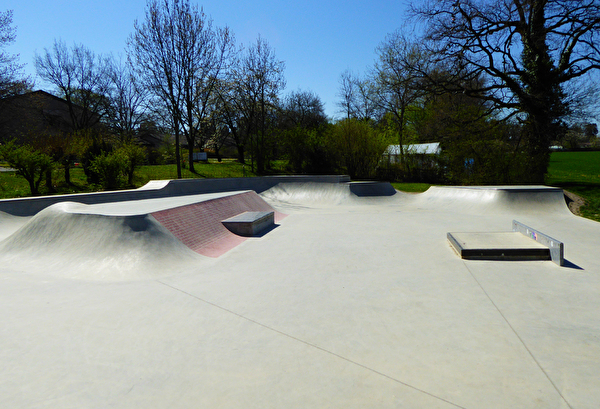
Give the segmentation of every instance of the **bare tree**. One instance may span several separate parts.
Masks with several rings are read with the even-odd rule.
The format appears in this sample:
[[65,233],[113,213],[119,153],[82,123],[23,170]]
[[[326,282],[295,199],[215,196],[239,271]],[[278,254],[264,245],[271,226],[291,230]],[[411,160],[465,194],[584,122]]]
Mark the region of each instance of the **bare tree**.
[[255,43],[251,44],[245,51],[234,69],[233,82],[237,99],[235,103],[242,116],[239,121],[244,124],[244,131],[247,135],[252,153],[252,163],[256,162],[256,170],[260,173],[264,172],[268,156],[268,145],[269,133],[274,122],[274,113],[279,105],[278,100],[280,91],[285,87],[284,71],[285,63],[276,58],[274,51],[266,41],[259,36]]
[[[498,108],[521,117],[523,122],[523,139],[529,159],[530,182],[543,183],[549,160],[549,145],[564,131],[563,120],[570,111],[565,92],[565,85],[584,76],[600,67],[600,48],[597,40],[600,28],[600,4],[595,0],[446,0],[426,1],[414,8],[415,13],[427,23],[426,38],[433,42],[432,57],[447,64],[450,60],[455,68],[455,78],[447,83],[448,87],[491,102]],[[463,87],[455,84],[472,84],[475,78],[486,79],[479,87]]]
[[422,98],[425,92],[421,79],[420,71],[431,72],[428,66],[429,56],[424,48],[418,43],[412,40],[401,31],[396,31],[395,33],[388,35],[385,41],[381,43],[377,49],[379,58],[372,71],[370,80],[373,84],[373,103],[380,112],[392,114],[398,134],[398,141],[400,148],[401,157],[404,157],[403,146],[405,142],[406,114]]
[[175,6],[179,4],[179,1],[171,5],[168,0],[160,3],[155,0],[148,3],[146,10],[146,20],[141,23],[136,21],[134,25],[134,32],[128,40],[128,44],[130,56],[145,85],[149,89],[157,104],[161,104],[170,117],[162,119],[169,124],[175,136],[175,153],[177,168],[177,177],[181,179],[180,140],[180,133],[183,121],[181,107],[183,99],[184,85],[182,67],[178,62],[179,54],[177,39],[177,28],[172,20],[172,14],[176,14]]
[[346,70],[341,75],[339,81],[339,88],[338,95],[340,98],[338,105],[343,113],[345,114],[347,119],[349,119],[357,116],[357,104],[358,92],[357,88],[358,79],[350,70]]
[[337,103],[341,110],[346,116],[347,119],[354,118],[363,120],[372,119],[376,112],[376,107],[373,103],[373,91],[372,84],[367,78],[362,78],[358,75],[346,70],[340,75],[338,96],[342,99]]
[[[55,87],[59,96],[65,99],[69,113],[70,119],[71,132],[65,135],[57,141],[53,154],[54,159],[62,164],[66,182],[70,184],[70,168],[75,152],[73,137],[78,134],[86,139],[92,138],[97,143],[96,132],[89,132],[98,125],[106,111],[107,96],[110,80],[108,60],[101,55],[97,55],[83,45],[75,44],[70,50],[62,40],[55,40],[52,49],[45,49],[42,55],[35,55],[34,61],[37,73],[42,79]],[[89,176],[87,163],[84,168]]]
[[121,141],[126,142],[130,141],[136,129],[139,127],[146,117],[148,92],[146,88],[142,86],[131,65],[120,59],[111,58],[110,63],[110,85],[107,117],[106,121],[111,128],[121,136]]
[[22,70],[25,65],[18,62],[18,55],[13,55],[5,51],[6,47],[15,41],[16,35],[16,28],[12,26],[13,14],[13,10],[8,10],[4,12],[0,12],[0,98],[4,98],[12,95],[21,94],[32,86],[30,79],[22,77]]
[[197,45],[201,50],[195,61],[196,67],[196,74],[191,79],[186,97],[186,136],[190,147],[189,154],[190,170],[193,170],[193,147],[196,143],[202,149],[210,132],[202,130],[203,126],[210,126],[214,97],[224,72],[230,67],[234,51],[235,39],[227,27],[222,29],[218,28],[212,30],[209,20],[201,43]]
[[129,41],[131,55],[145,82],[153,94],[167,109],[176,139],[176,158],[178,165],[178,177],[181,177],[179,146],[179,137],[182,132],[188,142],[190,168],[193,172],[193,150],[198,138],[203,134],[201,130],[207,115],[208,102],[221,73],[225,68],[233,46],[233,37],[228,29],[213,29],[212,20],[200,9],[191,5],[189,0],[151,0],[147,6],[145,23],[135,23],[135,31]]
[[245,155],[246,139],[247,133],[243,131],[245,128],[242,119],[242,112],[244,105],[244,95],[240,93],[241,89],[235,84],[234,79],[235,70],[232,71],[226,79],[219,81],[218,85],[215,89],[217,99],[216,104],[220,119],[219,123],[225,126],[233,141],[237,149],[238,159],[238,163],[245,163]]
[[69,111],[72,126],[74,131],[92,128],[100,122],[103,114],[110,82],[110,76],[108,59],[100,55],[97,55],[83,45],[75,44],[70,50],[62,40],[55,40],[52,49],[45,49],[42,55],[35,55],[34,61],[37,73],[41,78],[56,88],[59,96],[66,100]]

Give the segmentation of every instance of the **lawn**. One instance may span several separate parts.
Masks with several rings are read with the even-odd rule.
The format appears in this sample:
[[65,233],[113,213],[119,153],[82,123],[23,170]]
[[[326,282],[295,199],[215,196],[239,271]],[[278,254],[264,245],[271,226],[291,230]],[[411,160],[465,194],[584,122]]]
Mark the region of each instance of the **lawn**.
[[592,152],[556,152],[552,153],[548,173],[546,180],[547,185],[559,187],[574,193],[585,199],[586,205],[581,208],[582,215],[593,220],[600,221],[600,151]]
[[425,183],[391,183],[394,188],[400,191],[412,193],[421,193],[427,190],[432,185]]
[[[195,168],[195,174],[187,168],[182,168],[182,178],[231,178],[256,176],[249,164],[241,164],[234,160],[224,160],[220,162],[211,159],[207,162],[199,162],[194,164]],[[53,170],[53,178],[54,188],[58,194],[82,193],[87,192],[102,191],[101,187],[88,184],[82,168],[76,166],[70,170],[71,184],[65,183],[62,169]],[[154,166],[142,166],[136,170],[134,185],[125,188],[139,188],[151,180],[165,180],[177,178],[176,165],[156,165]],[[0,199],[30,196],[29,186],[24,178],[18,176],[13,172],[0,172]],[[273,161],[269,174],[280,174],[285,173],[285,161]],[[43,182],[39,189],[42,195],[51,194]]]

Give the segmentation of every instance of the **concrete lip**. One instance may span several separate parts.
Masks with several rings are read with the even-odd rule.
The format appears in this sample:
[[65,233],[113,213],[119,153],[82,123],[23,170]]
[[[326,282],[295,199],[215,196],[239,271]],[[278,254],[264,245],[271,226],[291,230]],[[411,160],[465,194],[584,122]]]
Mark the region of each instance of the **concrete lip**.
[[[287,179],[278,185],[266,180],[261,194],[239,188],[249,182],[233,181],[225,183],[239,194],[198,197],[193,203],[169,196],[154,202],[131,200],[113,206],[86,208],[58,202],[25,220],[0,215],[0,230],[7,222],[13,232],[0,242],[0,406],[10,408],[320,408],[595,408],[600,400],[600,265],[600,224],[569,214],[560,191],[542,188],[502,189],[432,188],[422,195],[396,194],[383,196],[358,195],[342,183],[291,185]],[[459,258],[447,244],[446,232],[503,232],[516,219],[566,243],[567,266],[560,268],[550,261],[467,261]],[[242,212],[241,203],[271,207],[278,227],[259,237],[241,238],[236,246],[215,257],[199,254],[184,244],[203,214],[209,214],[206,233],[232,236],[220,222]],[[189,192],[197,190],[193,182],[178,184]],[[209,249],[215,243],[207,239],[200,247]],[[149,199],[142,190],[138,199]]]

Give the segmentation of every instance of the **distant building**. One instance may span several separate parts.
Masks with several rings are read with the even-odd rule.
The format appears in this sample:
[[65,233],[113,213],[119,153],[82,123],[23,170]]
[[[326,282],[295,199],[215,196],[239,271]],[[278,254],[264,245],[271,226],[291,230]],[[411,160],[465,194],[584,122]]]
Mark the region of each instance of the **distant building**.
[[[439,141],[434,143],[414,144],[406,145],[402,145],[402,149],[405,155],[407,154],[412,155],[422,155],[427,156],[431,155],[438,156],[442,151]],[[398,163],[402,162],[400,145],[389,145],[384,153],[383,158],[388,164]]]
[[[57,135],[72,132],[74,128],[68,103],[62,99],[44,91],[36,91],[10,97],[0,100],[0,142],[15,139],[21,142],[30,142],[44,136]],[[73,107],[75,115],[82,115],[84,109],[76,105]],[[99,123],[99,116],[93,113],[91,117],[93,123]]]

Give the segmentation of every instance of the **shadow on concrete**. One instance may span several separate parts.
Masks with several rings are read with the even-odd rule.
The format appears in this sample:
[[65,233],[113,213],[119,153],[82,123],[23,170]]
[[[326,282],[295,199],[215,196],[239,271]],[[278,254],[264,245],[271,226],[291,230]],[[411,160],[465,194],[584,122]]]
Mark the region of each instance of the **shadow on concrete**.
[[584,271],[585,270],[581,267],[573,263],[566,259],[564,259],[564,262],[562,267],[578,270]]
[[267,234],[280,226],[279,224],[273,224],[273,225],[267,228],[260,233],[252,236],[249,238],[260,238],[266,235]]

